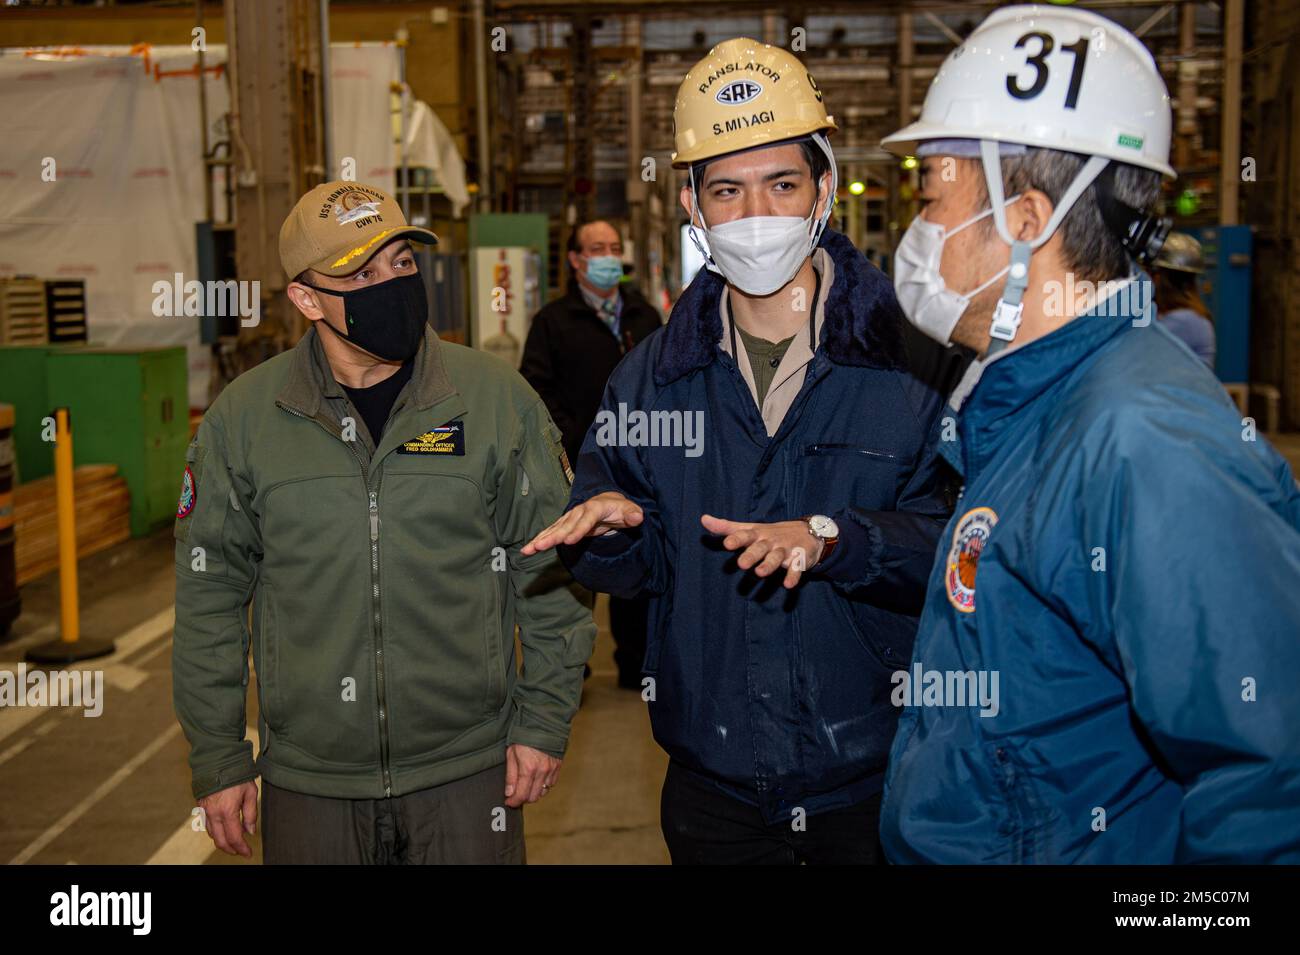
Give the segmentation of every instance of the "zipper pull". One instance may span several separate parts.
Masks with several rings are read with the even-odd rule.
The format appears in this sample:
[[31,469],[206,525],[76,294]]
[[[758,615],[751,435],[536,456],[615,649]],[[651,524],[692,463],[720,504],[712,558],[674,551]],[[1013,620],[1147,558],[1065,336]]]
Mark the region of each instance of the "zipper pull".
[[377,501],[377,491],[371,490],[369,494],[370,530],[370,537],[371,541],[377,541],[379,532],[379,521]]

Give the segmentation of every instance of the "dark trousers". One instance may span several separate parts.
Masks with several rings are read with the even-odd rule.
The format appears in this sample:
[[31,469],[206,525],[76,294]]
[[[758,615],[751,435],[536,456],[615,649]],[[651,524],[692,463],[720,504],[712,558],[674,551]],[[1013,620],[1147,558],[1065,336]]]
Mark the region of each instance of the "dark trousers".
[[303,794],[279,788],[263,780],[260,818],[264,864],[524,864],[523,810],[504,806],[505,763],[463,779],[396,797],[375,799],[340,799]]
[[621,685],[640,687],[647,646],[647,620],[649,600],[645,595],[628,599],[611,596],[609,603],[610,629],[616,644],[614,655],[619,674],[619,681]]
[[884,864],[879,838],[880,793],[850,807],[809,816],[802,820],[803,832],[795,829],[794,820],[773,824],[765,823],[758,809],[725,793],[671,760],[661,795],[661,825],[673,864]]

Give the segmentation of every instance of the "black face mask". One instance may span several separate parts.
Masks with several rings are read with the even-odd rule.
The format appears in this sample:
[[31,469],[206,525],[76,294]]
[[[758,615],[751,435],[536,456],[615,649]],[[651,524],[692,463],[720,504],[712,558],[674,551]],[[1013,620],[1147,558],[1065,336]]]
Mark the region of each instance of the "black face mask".
[[392,362],[403,362],[415,355],[423,338],[428,318],[428,303],[422,275],[412,274],[353,291],[342,292],[310,286],[317,291],[342,298],[347,332],[345,336],[323,319],[332,332],[378,358]]

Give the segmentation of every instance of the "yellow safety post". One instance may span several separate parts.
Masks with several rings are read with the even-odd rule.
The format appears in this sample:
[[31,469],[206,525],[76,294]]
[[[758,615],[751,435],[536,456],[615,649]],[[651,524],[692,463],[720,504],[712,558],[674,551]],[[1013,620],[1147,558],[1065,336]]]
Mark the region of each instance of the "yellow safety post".
[[109,654],[115,648],[111,640],[86,641],[81,638],[79,615],[73,443],[69,408],[57,408],[55,412],[55,473],[59,560],[61,635],[59,639],[32,648],[25,654],[29,661],[45,663],[68,663]]
[[60,408],[55,411],[56,429],[55,464],[57,519],[59,550],[60,606],[61,639],[63,643],[76,643],[79,637],[79,619],[73,464],[72,441],[68,409]]

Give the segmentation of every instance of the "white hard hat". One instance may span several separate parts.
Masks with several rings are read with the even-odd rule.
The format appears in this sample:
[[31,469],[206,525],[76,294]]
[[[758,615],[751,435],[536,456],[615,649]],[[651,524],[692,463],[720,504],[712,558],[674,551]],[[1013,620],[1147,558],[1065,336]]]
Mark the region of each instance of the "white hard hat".
[[1152,56],[1139,39],[1122,26],[1090,11],[1035,4],[999,8],[980,24],[945,60],[926,94],[919,120],[883,139],[882,146],[898,155],[915,154],[918,142],[935,139],[967,139],[1020,144],[1103,157],[1176,176],[1169,163],[1171,112],[1168,91]]

